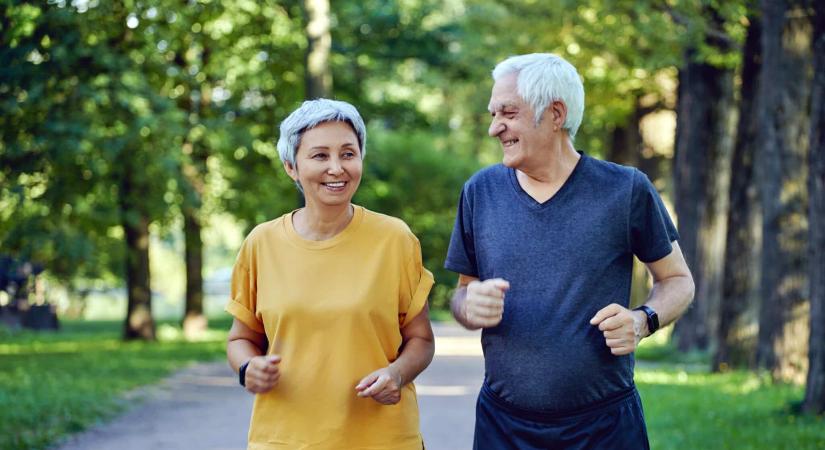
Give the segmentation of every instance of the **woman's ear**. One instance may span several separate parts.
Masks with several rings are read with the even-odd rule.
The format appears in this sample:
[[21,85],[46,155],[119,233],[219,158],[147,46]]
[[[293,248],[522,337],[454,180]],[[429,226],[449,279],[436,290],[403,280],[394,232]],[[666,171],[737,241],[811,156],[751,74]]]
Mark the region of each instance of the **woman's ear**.
[[297,166],[292,163],[288,161],[284,161],[283,164],[284,169],[290,178],[297,182],[298,179]]

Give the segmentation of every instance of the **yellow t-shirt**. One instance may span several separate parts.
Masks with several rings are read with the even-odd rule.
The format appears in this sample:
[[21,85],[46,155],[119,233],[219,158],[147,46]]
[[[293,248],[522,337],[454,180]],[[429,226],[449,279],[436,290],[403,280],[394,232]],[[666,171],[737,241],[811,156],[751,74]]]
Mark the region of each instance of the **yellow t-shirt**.
[[395,360],[402,342],[401,327],[422,311],[433,282],[433,275],[423,267],[419,242],[403,221],[355,206],[352,220],[344,230],[329,240],[309,241],[300,237],[293,227],[291,213],[257,226],[244,241],[234,268],[228,312],[252,329],[266,334],[269,343],[267,354],[281,354],[279,383],[270,392],[256,395],[249,432],[248,449],[422,449],[416,393],[412,383],[403,387],[400,403],[391,406],[383,405],[370,398],[358,398],[354,388],[363,377]]

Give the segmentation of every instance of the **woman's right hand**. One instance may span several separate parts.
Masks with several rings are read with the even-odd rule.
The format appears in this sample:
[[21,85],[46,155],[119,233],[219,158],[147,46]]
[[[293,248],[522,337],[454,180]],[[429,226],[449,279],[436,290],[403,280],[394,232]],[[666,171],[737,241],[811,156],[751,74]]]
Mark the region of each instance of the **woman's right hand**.
[[245,373],[245,386],[248,391],[257,394],[264,393],[274,388],[280,378],[279,365],[281,361],[281,357],[276,355],[255,356],[250,360]]

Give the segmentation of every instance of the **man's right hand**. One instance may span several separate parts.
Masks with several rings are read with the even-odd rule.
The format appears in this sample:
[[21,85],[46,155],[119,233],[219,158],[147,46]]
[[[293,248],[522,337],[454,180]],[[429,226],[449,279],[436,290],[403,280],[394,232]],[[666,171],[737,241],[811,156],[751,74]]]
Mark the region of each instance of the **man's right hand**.
[[462,305],[462,312],[467,326],[474,328],[487,328],[497,326],[501,321],[503,316],[505,292],[510,288],[509,282],[500,278],[495,278],[482,281],[476,280],[470,282],[466,287],[466,296]]
[[279,364],[281,361],[281,357],[277,355],[254,356],[248,364],[245,375],[245,386],[248,391],[257,394],[264,393],[272,389],[277,383],[280,377]]

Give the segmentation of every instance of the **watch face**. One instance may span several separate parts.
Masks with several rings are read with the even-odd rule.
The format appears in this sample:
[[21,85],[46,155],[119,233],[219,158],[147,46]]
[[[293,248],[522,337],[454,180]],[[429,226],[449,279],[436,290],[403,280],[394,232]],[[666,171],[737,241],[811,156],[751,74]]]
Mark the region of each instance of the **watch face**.
[[649,309],[648,312],[648,326],[649,330],[651,333],[655,332],[658,328],[659,326],[657,313],[651,309]]

